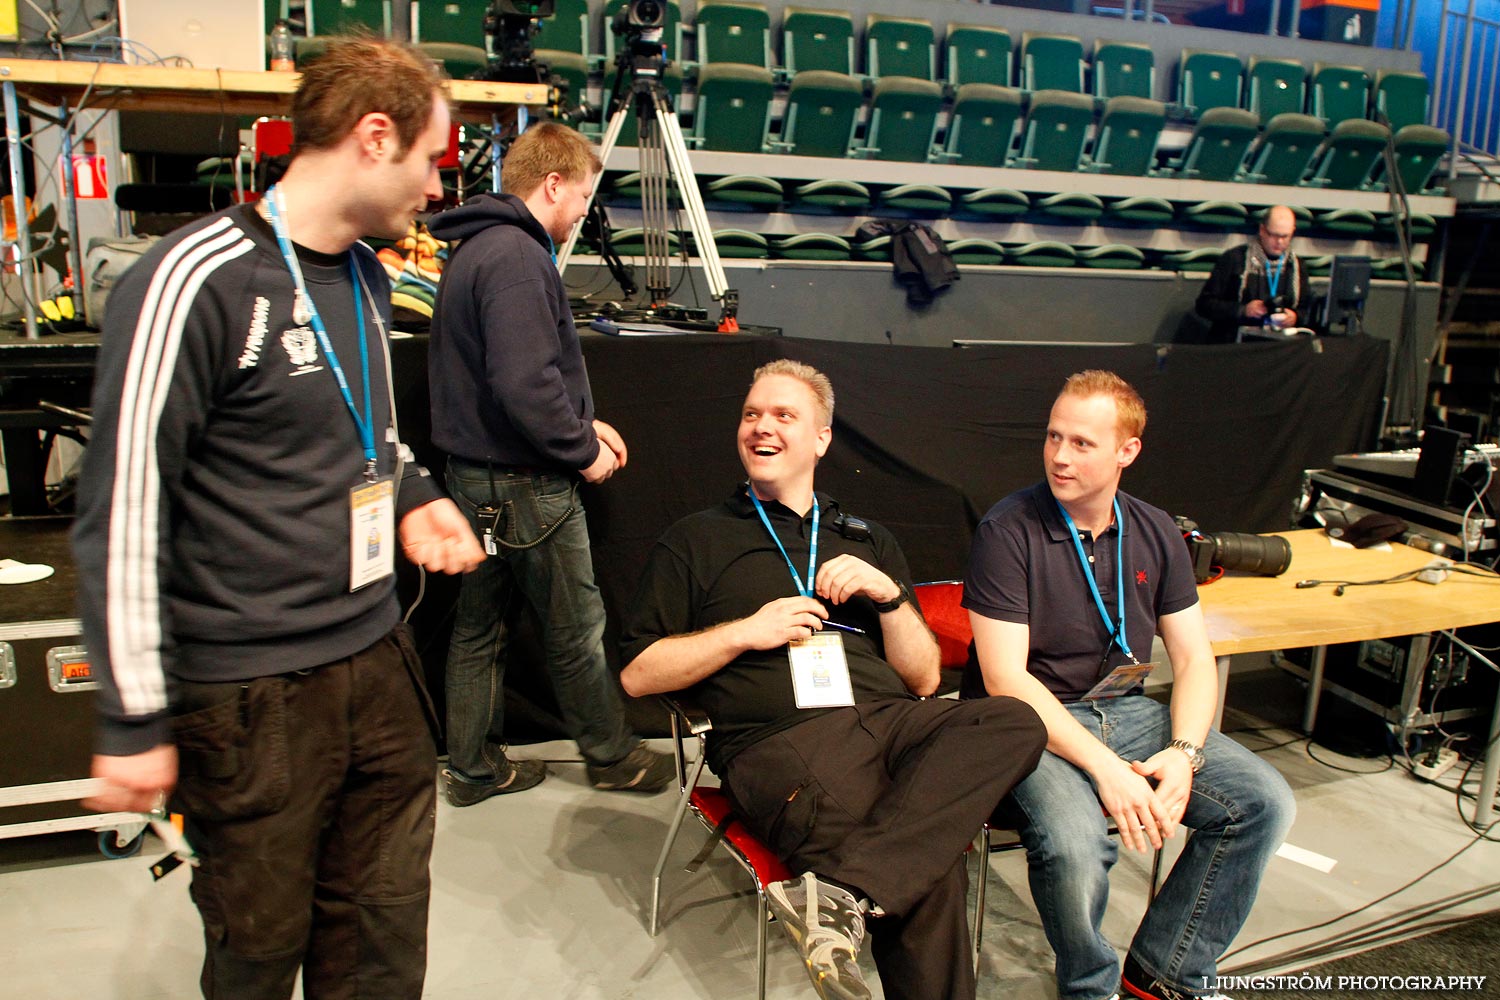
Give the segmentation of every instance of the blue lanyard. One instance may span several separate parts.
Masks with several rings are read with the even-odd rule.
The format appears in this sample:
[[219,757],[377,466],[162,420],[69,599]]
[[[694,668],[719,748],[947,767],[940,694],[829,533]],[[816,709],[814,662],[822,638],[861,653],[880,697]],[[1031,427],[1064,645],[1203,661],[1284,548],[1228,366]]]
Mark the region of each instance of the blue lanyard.
[[1125,627],[1126,599],[1123,581],[1123,521],[1119,503],[1116,497],[1113,504],[1117,534],[1117,555],[1116,560],[1117,582],[1117,598],[1119,602],[1119,615],[1118,624],[1113,624],[1104,603],[1082,545],[1076,525],[1068,511],[1059,503],[1058,507],[1067,525],[1072,542],[1097,609],[1110,633],[1111,642],[1117,644],[1123,653],[1136,663],[1135,657],[1128,644]]
[[264,198],[279,248],[293,278],[297,298],[307,313],[307,321],[316,335],[359,434],[366,464],[365,477],[371,481],[375,479],[377,460],[372,419],[371,388],[367,340],[363,306],[360,297],[363,281],[352,253],[349,257],[361,366],[364,418],[356,408],[348,382],[314,302],[306,290],[301,270],[285,227],[280,191],[274,186]]
[[752,486],[749,490],[750,497],[761,520],[786,561],[788,567],[800,595],[806,597],[814,597],[813,590],[818,547],[818,533],[820,514],[818,500],[813,495],[811,531],[810,552],[805,585],[783,544],[774,530],[765,511]]
[[1271,262],[1268,259],[1267,278],[1268,288],[1272,299],[1276,297],[1280,279],[1287,255],[1284,252],[1281,257],[1277,258],[1275,262],[1275,268],[1273,271],[1269,266]]

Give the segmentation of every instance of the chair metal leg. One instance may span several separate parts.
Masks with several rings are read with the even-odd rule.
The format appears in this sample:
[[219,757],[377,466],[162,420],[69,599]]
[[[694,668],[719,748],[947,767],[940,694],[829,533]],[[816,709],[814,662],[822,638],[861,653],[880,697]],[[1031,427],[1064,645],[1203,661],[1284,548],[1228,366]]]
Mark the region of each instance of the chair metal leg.
[[691,768],[689,778],[683,785],[666,838],[653,871],[651,904],[648,930],[651,937],[656,936],[659,928],[659,913],[661,880],[668,856],[678,834],[687,810],[692,792],[695,787],[705,763],[705,758],[701,753]]
[[765,1000],[767,976],[767,936],[769,920],[765,891],[757,886],[757,971],[758,979],[757,996],[758,1000]]
[[973,953],[975,972],[977,977],[980,962],[987,884],[989,874],[990,830],[986,825],[980,832],[979,839],[976,903],[973,931]]

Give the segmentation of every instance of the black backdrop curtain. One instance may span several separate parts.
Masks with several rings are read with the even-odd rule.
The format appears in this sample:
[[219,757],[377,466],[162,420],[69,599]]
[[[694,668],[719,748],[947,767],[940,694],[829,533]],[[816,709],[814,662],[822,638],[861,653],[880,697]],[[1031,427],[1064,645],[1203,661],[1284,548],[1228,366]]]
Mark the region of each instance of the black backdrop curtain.
[[[1111,347],[1006,345],[957,349],[903,347],[780,338],[704,335],[660,338],[585,337],[584,346],[599,416],[618,427],[629,447],[629,465],[601,487],[584,490],[596,571],[610,617],[606,643],[612,659],[617,626],[651,544],[676,519],[721,501],[744,476],[734,446],[739,409],[756,366],[785,355],[827,372],[837,395],[833,444],[818,471],[818,487],[836,496],[847,512],[882,523],[895,532],[918,580],[962,577],[972,528],[994,501],[1040,478],[1043,434],[1051,403],[1066,376],[1085,367],[1113,369],[1139,389],[1149,409],[1143,452],[1124,477],[1124,489],[1170,512],[1191,516],[1207,531],[1269,531],[1287,528],[1302,469],[1325,467],[1336,453],[1369,449],[1376,438],[1387,353],[1384,340],[1339,338],[1242,345],[1134,345]],[[437,476],[443,459],[426,447],[425,337],[398,347],[403,434]],[[435,681],[439,677],[455,588],[451,581],[429,581],[427,604],[414,619]]]

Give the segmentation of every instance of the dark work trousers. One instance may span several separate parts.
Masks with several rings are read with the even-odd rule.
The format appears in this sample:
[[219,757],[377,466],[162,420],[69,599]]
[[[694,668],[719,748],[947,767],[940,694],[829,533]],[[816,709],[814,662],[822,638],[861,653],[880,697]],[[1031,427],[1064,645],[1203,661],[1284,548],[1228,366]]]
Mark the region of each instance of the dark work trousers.
[[952,1000],[976,995],[967,911],[965,851],[1001,798],[1034,768],[1046,742],[1045,727],[1030,706],[1009,697],[976,701],[892,700],[832,711],[760,740],[727,762],[724,784],[747,826],[796,872],[812,871],[863,891],[889,915],[868,920],[872,951],[886,995],[893,1000]]
[[351,658],[303,671],[228,684],[179,682],[173,722],[181,773],[171,808],[186,815],[186,834],[202,860],[192,874],[191,893],[204,923],[206,949],[200,985],[207,1000],[286,1000],[300,966],[307,1000],[415,1000],[421,995],[426,963],[426,939],[436,792],[432,708],[421,680],[421,665],[403,625]]

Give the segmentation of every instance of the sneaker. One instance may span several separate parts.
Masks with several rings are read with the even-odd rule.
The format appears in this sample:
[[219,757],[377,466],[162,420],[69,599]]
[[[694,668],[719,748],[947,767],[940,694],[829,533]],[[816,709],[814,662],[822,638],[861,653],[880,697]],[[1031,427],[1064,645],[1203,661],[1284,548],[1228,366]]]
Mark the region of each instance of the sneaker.
[[672,754],[653,751],[642,742],[621,760],[609,765],[587,764],[587,774],[592,785],[599,790],[622,790],[649,793],[660,791],[676,779],[676,764]]
[[461,776],[446,768],[442,771],[448,800],[454,807],[464,807],[473,805],[495,795],[517,792],[534,787],[543,781],[547,773],[545,762],[538,760],[510,760],[501,753],[496,764],[496,776],[488,781],[475,781]]
[[1182,989],[1148,975],[1131,955],[1127,955],[1123,966],[1120,985],[1128,1000],[1203,1000],[1232,1000],[1225,995],[1214,990],[1207,990],[1201,994]]
[[865,933],[864,917],[859,902],[847,890],[820,880],[810,871],[800,878],[771,884],[766,888],[770,910],[800,951],[818,995],[826,1000],[868,1000],[871,994],[856,962]]

